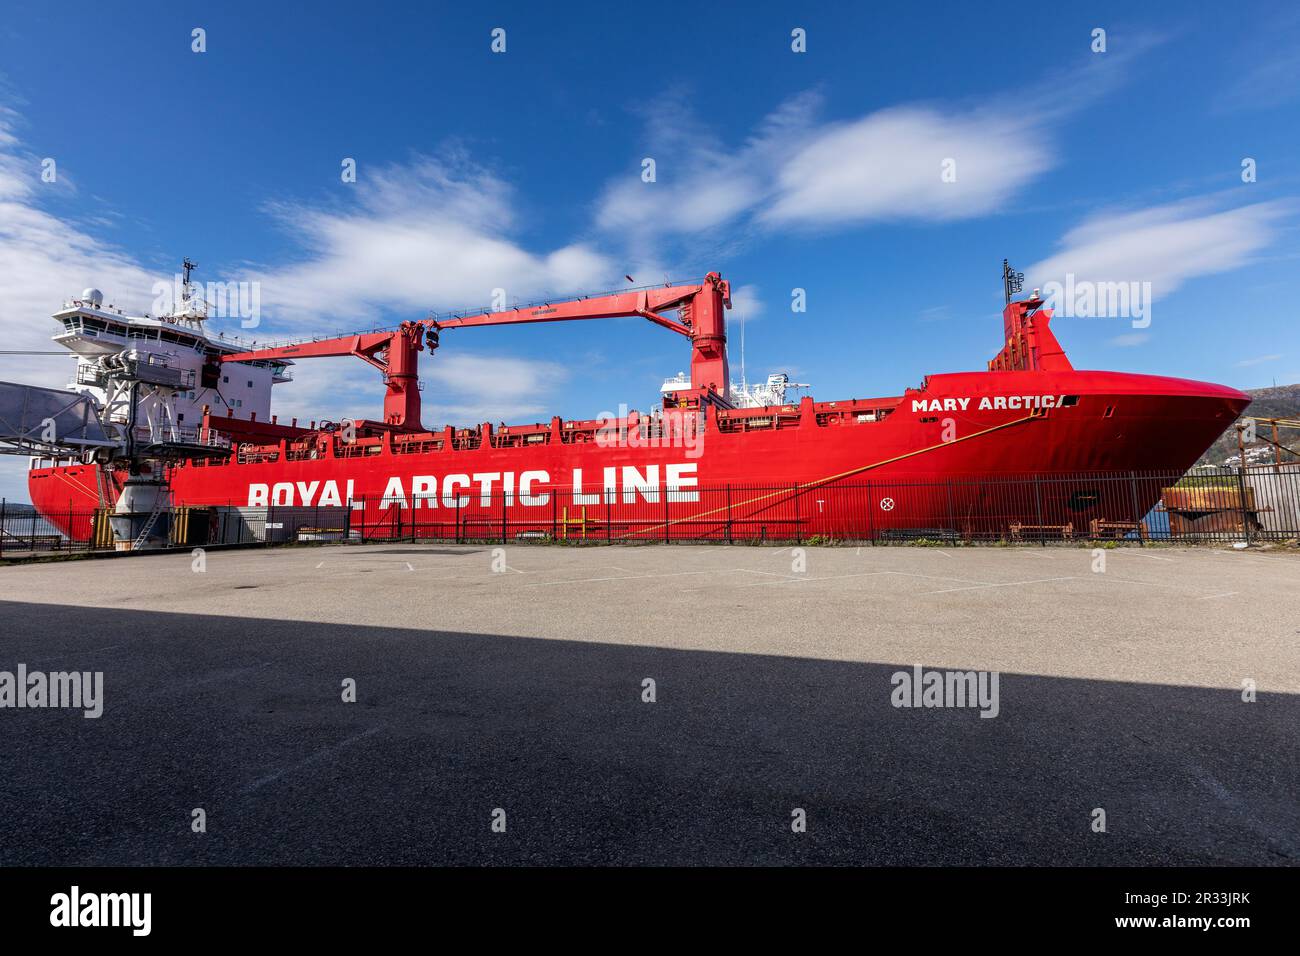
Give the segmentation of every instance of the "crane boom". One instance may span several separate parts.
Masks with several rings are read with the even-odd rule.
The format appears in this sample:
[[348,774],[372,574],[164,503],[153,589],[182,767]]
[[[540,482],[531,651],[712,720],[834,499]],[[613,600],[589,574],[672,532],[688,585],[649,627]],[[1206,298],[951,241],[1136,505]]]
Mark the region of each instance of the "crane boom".
[[[272,359],[295,359],[349,355],[357,356],[382,371],[387,389],[385,400],[385,423],[395,429],[421,431],[417,357],[427,341],[431,351],[438,346],[439,332],[448,329],[639,316],[692,340],[691,389],[677,399],[684,405],[710,401],[729,406],[730,379],[726,353],[725,310],[731,306],[730,285],[717,272],[708,274],[701,284],[670,286],[594,296],[494,312],[403,322],[398,330],[350,335],[223,355],[222,363]],[[677,311],[678,319],[662,313]]]

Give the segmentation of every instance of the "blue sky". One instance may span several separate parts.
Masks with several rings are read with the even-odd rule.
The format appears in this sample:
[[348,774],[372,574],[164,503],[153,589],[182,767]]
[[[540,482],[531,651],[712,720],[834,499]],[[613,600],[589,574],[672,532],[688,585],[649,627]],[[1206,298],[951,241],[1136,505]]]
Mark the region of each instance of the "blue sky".
[[[1136,329],[1128,318],[1058,318],[1056,329],[1076,366],[1181,375],[1244,387],[1300,381],[1295,303],[1300,186],[1300,15],[1265,4],[956,5],[748,4],[312,4],[174,3],[11,5],[0,24],[0,322],[11,348],[42,348],[61,300],[92,284],[118,304],[149,308],[152,284],[192,256],[203,280],[260,282],[263,339],[397,322],[435,310],[487,304],[498,286],[518,301],[567,294],[722,272],[740,292],[733,318],[732,367],[739,369],[738,313],[745,312],[748,377],[788,369],[821,399],[896,394],[928,373],[981,367],[1000,347],[1000,261],[1007,256],[1037,284],[1071,272],[1085,280],[1151,282],[1150,326]],[[425,424],[592,415],[621,403],[648,409],[663,378],[687,367],[686,343],[641,321],[459,331],[423,360]],[[383,388],[367,365],[343,358],[299,365],[296,382],[277,391],[276,410],[309,418],[377,415]],[[67,360],[0,357],[0,378],[62,385]],[[0,469],[0,494],[25,498],[16,461]],[[340,181],[343,158],[357,160],[357,182]],[[790,311],[794,288],[807,290],[807,313]],[[41,182],[44,158],[56,160],[58,181]],[[492,53],[492,29],[505,29],[506,52]],[[806,30],[806,53],[791,50],[793,29]],[[206,30],[206,52],[192,52],[193,29]],[[644,158],[655,159],[656,182],[641,181]],[[956,182],[941,181],[943,160],[955,159]],[[1241,181],[1245,158],[1256,161],[1256,182]],[[1093,29],[1105,29],[1106,52],[1093,52]]]

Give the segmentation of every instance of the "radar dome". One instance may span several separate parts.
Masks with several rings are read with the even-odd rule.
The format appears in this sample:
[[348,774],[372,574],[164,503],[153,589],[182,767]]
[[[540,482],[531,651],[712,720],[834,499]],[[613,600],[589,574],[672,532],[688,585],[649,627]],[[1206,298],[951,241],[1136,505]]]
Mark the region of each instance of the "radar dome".
[[100,290],[93,288],[86,288],[81,295],[81,300],[88,303],[95,308],[101,308],[103,301],[103,294]]

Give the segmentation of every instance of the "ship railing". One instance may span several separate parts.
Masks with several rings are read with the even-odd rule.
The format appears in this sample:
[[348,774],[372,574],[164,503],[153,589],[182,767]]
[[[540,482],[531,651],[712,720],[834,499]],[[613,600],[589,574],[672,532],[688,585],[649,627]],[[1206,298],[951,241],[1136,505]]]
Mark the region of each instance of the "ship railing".
[[177,443],[218,448],[231,446],[231,441],[213,430],[205,430],[201,428],[176,425],[137,425],[132,433],[137,443]]

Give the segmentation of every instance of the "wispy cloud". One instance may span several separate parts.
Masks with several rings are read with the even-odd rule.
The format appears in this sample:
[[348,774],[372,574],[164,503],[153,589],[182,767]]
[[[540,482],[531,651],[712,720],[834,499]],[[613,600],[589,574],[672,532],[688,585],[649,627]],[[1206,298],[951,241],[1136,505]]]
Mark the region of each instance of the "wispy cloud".
[[[429,157],[362,173],[355,189],[332,201],[277,203],[266,211],[297,243],[291,264],[264,264],[224,278],[261,282],[264,320],[255,335],[280,339],[314,331],[355,328],[401,315],[423,315],[431,308],[489,303],[495,289],[504,289],[509,301],[609,284],[622,273],[593,248],[580,242],[536,251],[514,238],[516,203],[509,185],[460,155],[439,159]],[[169,280],[99,234],[112,222],[80,220],[51,211],[55,198],[68,197],[67,172],[61,166],[57,183],[42,183],[40,157],[23,146],[20,115],[0,106],[0,331],[9,349],[50,349],[51,316],[66,298],[91,285],[104,291],[108,300],[129,312],[144,313],[152,308],[155,282]],[[445,352],[424,363],[426,424],[540,418],[564,382],[565,371],[549,361]],[[379,416],[382,385],[375,371],[349,358],[299,364],[293,384],[276,389],[275,410],[281,420]],[[70,361],[0,355],[0,377],[59,388],[68,381]],[[0,462],[0,493],[25,498],[19,461]]]
[[733,242],[747,231],[794,228],[824,230],[886,221],[943,222],[985,215],[998,208],[1057,163],[1056,126],[1066,117],[1122,83],[1128,64],[1157,41],[1135,37],[1125,53],[1092,58],[1071,72],[1071,97],[1062,99],[1058,83],[1044,84],[1015,94],[956,104],[900,104],[842,120],[823,119],[821,95],[805,92],[777,106],[741,143],[727,143],[693,113],[680,93],[670,93],[646,111],[645,153],[655,161],[656,181],[643,182],[640,167],[629,164],[628,172],[607,184],[594,214],[598,228],[625,241],[635,256],[652,259],[663,254],[655,243],[677,237]]
[[656,161],[656,180],[643,182],[638,170],[608,184],[597,206],[596,223],[603,230],[633,237],[632,245],[644,256],[658,238],[705,233],[742,223],[758,228],[791,227],[833,227],[884,220],[946,221],[986,214],[1054,163],[1043,127],[1045,116],[1022,117],[995,104],[966,110],[918,106],[893,107],[842,122],[819,122],[820,97],[809,92],[781,104],[739,147],[729,148],[701,126],[676,96],[650,112],[647,153]]
[[1193,278],[1233,270],[1244,265],[1274,241],[1283,220],[1296,211],[1292,203],[1278,200],[1224,208],[1228,197],[1217,195],[1135,210],[1114,210],[1097,213],[1065,233],[1060,242],[1061,251],[1025,269],[1028,284],[1039,287],[1072,273],[1077,281],[1102,282],[1150,282],[1153,296],[1166,295]]
[[[90,285],[109,291],[118,307],[148,309],[154,276],[123,251],[95,235],[77,221],[56,216],[44,208],[45,203],[67,196],[67,171],[60,169],[55,183],[42,182],[40,157],[23,147],[17,132],[22,120],[13,110],[0,107],[0,328],[8,349],[48,349],[53,326],[48,317],[67,297]],[[0,377],[31,370],[30,359],[0,356]],[[61,364],[51,366],[52,377],[32,384],[62,384],[67,368]]]
[[749,321],[759,317],[763,312],[765,307],[758,286],[751,284],[732,288],[732,315],[737,319],[742,318]]
[[1115,347],[1127,348],[1141,346],[1151,339],[1149,333],[1138,332],[1136,333],[1129,333],[1116,336],[1108,340],[1108,344]]
[[997,109],[956,112],[928,108],[902,107],[876,112],[852,122],[826,126],[778,171],[770,203],[758,214],[761,222],[777,225],[827,226],[885,220],[948,221],[982,215],[992,210],[1053,164],[1052,156],[1035,118],[1017,118]]
[[[422,364],[422,421],[426,428],[438,428],[446,424],[471,425],[486,421],[527,421],[548,418],[568,379],[568,369],[554,362],[473,353],[458,350],[441,351],[436,359]],[[274,409],[283,423],[295,417],[302,423],[325,420],[339,421],[346,417],[382,419],[383,376],[374,369],[346,356],[297,364],[294,369],[295,383],[276,390]]]
[[644,108],[646,157],[655,163],[653,181],[645,182],[643,165],[630,166],[627,173],[607,183],[595,207],[595,226],[625,245],[636,269],[649,275],[657,272],[658,243],[662,238],[704,236],[747,216],[771,194],[777,171],[807,139],[822,99],[811,91],[789,99],[761,121],[751,135],[739,146],[722,141],[712,126],[697,116],[681,92],[673,91]]
[[258,270],[250,277],[262,283],[263,301],[273,322],[300,326],[351,320],[362,326],[384,312],[424,313],[434,307],[488,306],[498,288],[512,301],[550,293],[573,292],[612,282],[620,270],[588,244],[575,243],[544,251],[531,251],[512,238],[518,205],[508,184],[462,157],[447,159],[422,157],[411,163],[360,173],[353,198],[345,203],[281,203],[271,208],[276,218],[303,245],[306,255],[295,263]]
[[1250,367],[1280,360],[1284,357],[1282,354],[1272,354],[1243,359],[1236,362],[1234,367]]
[[[433,307],[488,304],[495,289],[503,289],[508,300],[582,289],[613,281],[617,269],[591,247],[578,243],[541,251],[530,250],[512,238],[516,205],[509,185],[459,155],[445,161],[427,157],[362,174],[354,190],[339,200],[273,204],[267,211],[299,244],[291,263],[250,268],[230,278],[261,282],[261,301],[266,318],[257,335],[281,337],[317,330],[322,326],[352,328],[382,320],[384,312],[421,316]],[[49,316],[65,298],[90,285],[104,290],[109,301],[129,311],[145,312],[152,306],[154,282],[166,279],[76,221],[49,211],[45,190],[58,187],[40,182],[40,158],[24,149],[17,133],[20,116],[0,107],[0,326],[11,348],[48,348]]]
[[1232,73],[1210,105],[1213,110],[1219,112],[1234,112],[1270,109],[1288,104],[1300,96],[1300,12],[1280,6],[1259,22],[1260,28],[1250,40],[1232,54]]

